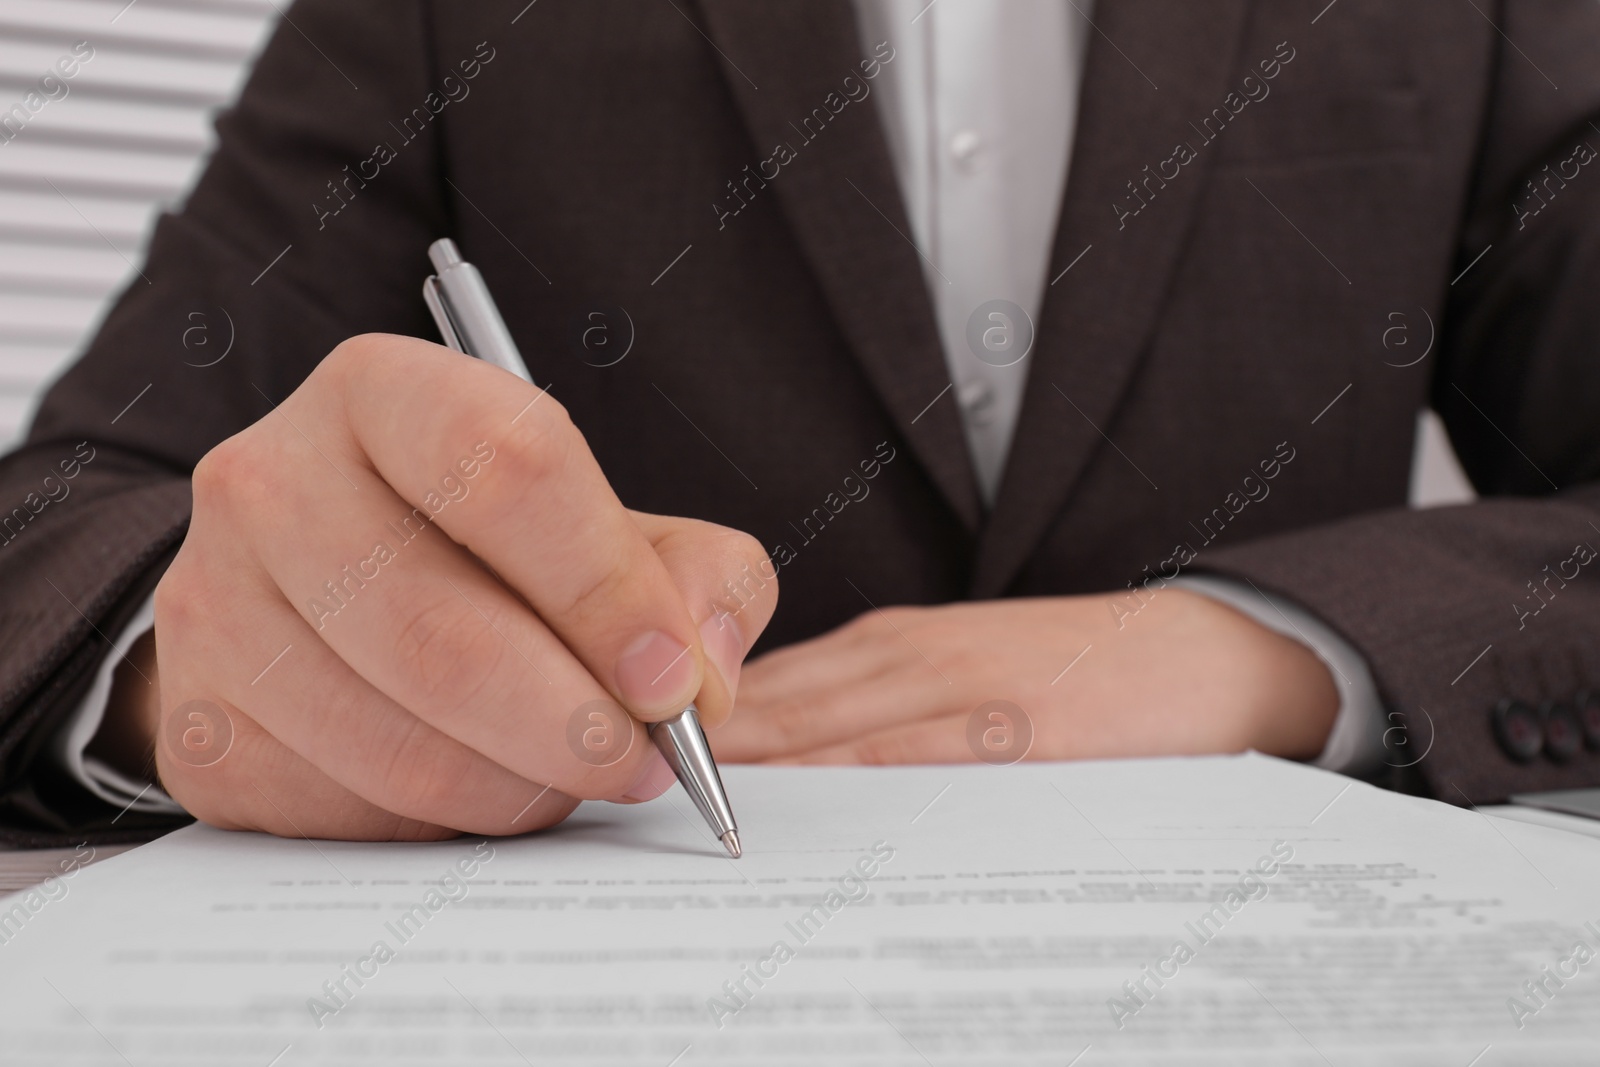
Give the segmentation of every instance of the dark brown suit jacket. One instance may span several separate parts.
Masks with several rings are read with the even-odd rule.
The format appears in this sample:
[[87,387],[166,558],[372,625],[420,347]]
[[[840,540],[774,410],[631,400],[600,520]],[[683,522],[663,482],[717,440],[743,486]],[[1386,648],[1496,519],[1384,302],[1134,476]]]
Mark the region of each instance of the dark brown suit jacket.
[[[268,414],[343,337],[370,330],[436,336],[418,293],[430,240],[451,234],[487,277],[536,376],[569,408],[626,505],[704,518],[753,532],[781,559],[782,602],[762,648],[840,625],[866,606],[1119,589],[1176,567],[1243,578],[1306,605],[1366,653],[1389,706],[1408,712],[1419,784],[1448,800],[1494,801],[1516,791],[1600,784],[1600,751],[1517,764],[1494,743],[1490,709],[1503,698],[1559,702],[1600,683],[1600,572],[1551,581],[1582,541],[1600,546],[1600,365],[1595,356],[1600,278],[1600,167],[1572,162],[1578,143],[1600,144],[1600,7],[1578,0],[1317,3],[1217,0],[1100,0],[1076,139],[1020,425],[996,508],[981,509],[927,295],[873,103],[835,104],[863,58],[848,0],[541,0],[300,0],[220,128],[221,146],[185,208],[161,221],[148,260],[82,359],[50,390],[25,446],[0,464],[0,507],[22,506],[82,440],[96,458],[0,547],[0,753],[6,834],[40,842],[108,828],[112,814],[56,778],[37,754],[48,727],[80,696],[113,631],[151,587],[186,528],[191,467],[215,443]],[[1432,400],[1486,501],[1418,513],[1405,508],[1415,412]],[[884,441],[897,452],[863,499],[834,511],[842,483]],[[610,367],[580,340],[596,321],[632,350]],[[1258,100],[1261,62],[1293,52]],[[128,815],[111,832],[150,833],[155,823]],[[761,165],[781,143],[792,151],[779,173]]]

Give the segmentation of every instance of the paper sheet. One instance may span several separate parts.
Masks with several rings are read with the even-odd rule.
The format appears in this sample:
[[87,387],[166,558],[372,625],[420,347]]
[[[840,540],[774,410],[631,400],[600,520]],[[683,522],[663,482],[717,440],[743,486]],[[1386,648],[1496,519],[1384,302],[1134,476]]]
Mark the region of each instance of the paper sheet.
[[519,839],[394,846],[307,842],[192,828],[64,879],[23,913],[0,911],[0,1064],[228,1065],[538,1063],[671,1065],[726,1064],[1441,1064],[1462,1067],[1595,1063],[1600,1034],[1600,841],[1384,792],[1323,772],[1258,756],[1191,760],[885,769],[724,769],[747,849],[744,860],[728,861],[679,790],[642,807],[586,805],[560,830]]

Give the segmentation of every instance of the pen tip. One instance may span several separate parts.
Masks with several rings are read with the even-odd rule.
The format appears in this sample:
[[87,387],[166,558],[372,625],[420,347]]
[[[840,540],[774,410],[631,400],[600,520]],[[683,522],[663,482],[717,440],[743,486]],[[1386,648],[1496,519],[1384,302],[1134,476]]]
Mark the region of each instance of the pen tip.
[[731,857],[735,859],[739,858],[742,854],[742,850],[737,832],[736,830],[729,830],[723,835],[721,839]]

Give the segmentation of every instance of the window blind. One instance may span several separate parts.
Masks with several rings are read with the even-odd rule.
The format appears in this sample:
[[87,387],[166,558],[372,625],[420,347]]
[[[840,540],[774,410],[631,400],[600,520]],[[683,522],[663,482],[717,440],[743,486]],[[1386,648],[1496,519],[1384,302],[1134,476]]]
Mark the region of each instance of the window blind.
[[134,275],[157,214],[181,201],[213,146],[212,115],[233,98],[280,10],[269,0],[0,0],[0,448],[11,448],[25,428],[40,392],[84,346],[116,295]]

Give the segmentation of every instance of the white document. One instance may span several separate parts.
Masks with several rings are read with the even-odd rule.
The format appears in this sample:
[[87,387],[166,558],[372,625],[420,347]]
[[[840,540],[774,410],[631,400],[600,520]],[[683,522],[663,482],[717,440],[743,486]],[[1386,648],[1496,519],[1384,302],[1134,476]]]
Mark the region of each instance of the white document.
[[1336,775],[1259,756],[1183,760],[885,769],[723,769],[747,853],[729,861],[679,789],[646,806],[586,805],[558,830],[518,839],[393,846],[313,842],[192,828],[4,902],[0,923],[0,1063],[25,1065],[589,1064],[691,1067],[701,1064],[1322,1064],[1593,1065],[1600,1043],[1600,841],[1372,789]]

